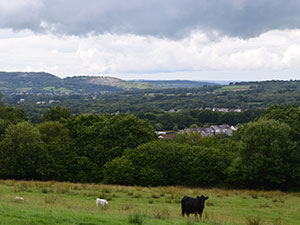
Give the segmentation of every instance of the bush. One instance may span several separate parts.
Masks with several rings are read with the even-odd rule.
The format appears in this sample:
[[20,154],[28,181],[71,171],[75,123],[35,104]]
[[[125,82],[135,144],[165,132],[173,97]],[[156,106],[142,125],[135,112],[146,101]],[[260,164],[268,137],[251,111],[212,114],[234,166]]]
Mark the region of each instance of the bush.
[[215,148],[207,148],[199,146],[191,146],[188,144],[180,144],[173,142],[156,141],[145,144],[133,149],[127,149],[121,158],[117,158],[108,163],[104,167],[104,181],[107,183],[129,185],[155,186],[162,185],[194,185],[209,186],[218,185],[225,180],[225,171],[230,164],[230,161],[224,152]]
[[143,216],[137,213],[136,213],[132,215],[129,215],[128,220],[129,223],[132,224],[142,225],[144,223],[144,219]]
[[123,157],[119,157],[105,164],[103,169],[104,177],[104,181],[105,183],[114,184],[126,185],[130,185],[134,184],[134,167],[131,161]]
[[263,224],[260,218],[261,217],[250,217],[246,218],[246,224],[249,225],[262,225]]

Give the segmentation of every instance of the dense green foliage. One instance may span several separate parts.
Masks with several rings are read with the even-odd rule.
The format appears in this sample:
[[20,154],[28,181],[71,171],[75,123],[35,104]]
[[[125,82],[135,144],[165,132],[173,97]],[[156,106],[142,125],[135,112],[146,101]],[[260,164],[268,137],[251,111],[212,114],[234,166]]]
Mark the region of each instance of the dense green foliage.
[[[177,134],[173,140],[158,140],[153,128],[150,123],[131,114],[102,114],[72,115],[67,108],[58,106],[51,108],[42,118],[42,122],[35,125],[26,120],[24,113],[13,108],[2,105],[0,109],[2,113],[0,119],[0,178],[51,180],[82,182],[103,182],[115,184],[152,186],[165,185],[214,186],[240,187],[258,189],[300,189],[300,128],[300,109],[295,105],[282,105],[274,106],[258,117],[252,122],[246,123],[234,133],[232,137],[222,136],[202,137],[198,134]],[[183,118],[190,122],[186,123],[177,123],[178,127],[196,122],[192,118],[203,118],[202,113],[209,115],[217,115],[209,111],[184,111],[167,115],[174,116],[178,122]],[[155,115],[145,114],[147,120]],[[169,118],[164,114],[166,122]],[[239,113],[234,116],[244,115]],[[210,122],[207,118],[206,125]]]
[[286,124],[278,121],[261,119],[257,121],[249,123],[240,129],[238,133],[240,137],[240,157],[236,158],[230,169],[232,174],[231,174],[238,183],[244,187],[255,188],[268,188],[266,189],[278,188],[283,189],[295,187],[299,174],[300,169],[299,164],[300,160],[299,155],[299,147],[291,138],[291,128]]
[[71,112],[67,108],[58,106],[54,106],[56,107],[50,107],[50,109],[42,116],[40,120],[43,122],[46,121],[59,121],[63,119],[67,119],[71,117]]
[[50,109],[44,117],[46,121],[34,126],[29,122],[19,122],[15,124],[6,119],[1,119],[0,122],[2,133],[0,141],[0,178],[54,180],[84,182],[99,182],[103,179],[102,168],[106,162],[122,155],[123,151],[127,148],[134,148],[144,143],[158,139],[153,129],[150,125],[144,121],[139,119],[132,115],[104,115],[100,116],[93,114],[88,115],[70,116],[65,108],[58,107]]
[[[208,108],[217,108],[240,109],[245,111],[245,115],[236,115],[237,113],[214,114],[210,115],[210,121],[216,122],[230,121],[230,124],[242,123],[252,121],[244,119],[248,117],[253,119],[252,115],[248,116],[246,111],[259,109],[264,110],[276,104],[295,104],[300,105],[300,81],[263,81],[261,82],[249,82],[233,83],[229,85],[223,85],[205,86],[198,88],[178,88],[156,89],[137,89],[112,93],[92,91],[94,89],[90,87],[91,93],[82,94],[78,93],[77,95],[72,92],[68,92],[64,95],[52,93],[53,94],[45,94],[33,95],[26,93],[15,95],[5,95],[5,100],[11,105],[17,107],[21,107],[27,114],[33,122],[39,122],[39,117],[47,112],[50,107],[58,104],[68,108],[73,114],[86,113],[94,113],[99,114],[120,112],[137,114],[148,118],[152,125],[166,129],[165,127],[169,127],[173,128],[177,124],[162,124],[153,117],[153,115],[159,117],[171,110],[178,110],[191,111]],[[76,78],[73,83],[80,82],[90,82],[94,85],[92,81],[83,77]],[[208,122],[197,118],[195,123],[201,124]],[[84,90],[82,87],[77,90]],[[181,128],[180,124],[176,126]]]
[[0,145],[0,176],[3,178],[28,179],[42,179],[45,177],[46,169],[44,165],[47,163],[47,153],[45,150],[44,145],[40,137],[38,129],[34,128],[30,123],[26,122],[21,122],[14,125],[10,125],[6,128],[5,133],[2,138]]
[[[117,157],[121,156],[126,148],[134,148],[142,144],[156,139],[157,137],[152,127],[147,123],[131,115],[107,115],[99,116],[91,114],[93,115],[82,115],[75,117],[73,117],[65,122],[65,125],[69,130],[73,145],[72,149],[76,152],[78,163],[81,168],[82,174],[78,176],[77,181],[84,181],[87,179],[91,182],[101,181],[103,179],[102,168],[105,163]],[[86,174],[90,174],[87,178]]]
[[179,112],[173,113],[169,112],[157,113],[136,113],[137,117],[146,120],[157,130],[170,130],[183,129],[194,126],[205,127],[210,125],[223,124],[235,125],[249,122],[253,120],[265,111],[257,109],[253,110],[252,109],[242,112],[216,112],[209,110],[183,110]]
[[[222,184],[225,171],[229,163],[228,157],[218,149],[174,143],[168,143],[159,141],[145,144],[133,149],[128,149],[121,158],[117,158],[105,165],[105,181],[108,183],[121,183],[116,179],[123,179],[121,172],[126,170],[127,179],[135,182],[132,184],[149,186],[168,185],[191,185],[216,186]],[[116,166],[117,164],[123,167]],[[128,177],[129,173],[132,175]]]
[[[84,100],[82,96],[70,96],[68,97],[60,97],[57,101],[62,103],[62,109],[66,108],[70,109],[69,113],[79,114],[82,113],[95,113],[99,114],[108,113],[127,113],[131,112],[139,118],[147,121],[157,130],[171,130],[175,127],[182,129],[194,125],[201,126],[205,126],[219,124],[223,124],[236,125],[240,123],[245,123],[251,121],[264,112],[264,109],[250,109],[240,112],[224,112],[208,110],[190,109],[186,109],[176,112],[168,112],[158,108],[154,107],[152,112],[149,106],[148,102],[140,103],[133,102],[127,103],[128,99],[121,99],[115,98],[109,99],[105,99],[98,105],[99,102],[92,102],[85,98]],[[34,124],[48,119],[44,116],[50,117],[50,118],[58,114],[60,109],[54,108],[59,105],[53,105],[43,104],[37,105],[33,101],[40,101],[40,99],[35,98],[32,102],[22,103],[16,106],[27,112],[30,119]],[[125,103],[126,105],[124,110],[121,105]],[[130,107],[130,110],[126,111],[126,107]],[[49,114],[49,108],[51,112]]]

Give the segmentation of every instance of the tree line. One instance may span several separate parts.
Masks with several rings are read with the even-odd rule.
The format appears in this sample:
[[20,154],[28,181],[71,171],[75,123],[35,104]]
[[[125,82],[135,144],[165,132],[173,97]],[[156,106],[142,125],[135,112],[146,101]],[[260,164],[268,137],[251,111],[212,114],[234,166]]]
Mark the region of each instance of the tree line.
[[[144,90],[135,89],[107,94],[97,92],[82,94],[63,95],[57,94],[50,95],[42,94],[36,95],[27,93],[22,95],[9,95],[5,96],[5,101],[16,107],[19,106],[24,109],[32,121],[39,122],[39,116],[45,113],[49,107],[58,104],[71,110],[73,114],[86,113],[94,113],[98,114],[119,112],[124,113],[136,114],[141,113],[162,113],[174,109],[178,109],[191,111],[196,109],[209,107],[212,108],[224,108],[248,110],[251,109],[265,109],[270,107],[275,104],[295,104],[300,105],[300,81],[292,81],[271,81],[249,82],[232,83],[229,85],[224,85],[204,86],[200,88],[179,88],[157,89],[142,89]],[[35,104],[38,102],[45,102],[42,104]]]
[[234,133],[232,137],[224,136],[202,137],[198,134],[188,134],[176,135],[174,140],[159,140],[153,127],[146,121],[130,114],[109,115],[86,114],[74,115],[66,108],[58,106],[50,108],[48,112],[43,115],[39,124],[32,124],[23,112],[8,106],[0,105],[0,179],[49,180],[80,182],[102,182],[112,184],[152,186],[165,185],[178,185],[212,187],[228,187],[258,189],[277,189],[288,190],[300,188],[300,109],[293,105],[275,105],[251,122],[246,123]]
[[262,114],[265,110],[259,109],[251,109],[241,112],[221,112],[209,110],[184,110],[177,112],[163,112],[161,113],[157,112],[137,113],[136,116],[147,121],[157,130],[173,130],[184,129],[188,127],[207,127],[211,125],[220,125],[225,124],[234,125],[243,124],[252,121],[257,117]]
[[[223,124],[236,125],[242,123],[246,123],[251,121],[263,113],[265,109],[256,108],[244,110],[241,112],[224,112],[201,109],[195,109],[195,104],[192,108],[179,110],[175,113],[173,112],[165,111],[157,106],[153,107],[146,102],[136,104],[135,100],[127,104],[126,100],[120,99],[116,97],[112,97],[112,98],[98,105],[99,102],[91,102],[87,96],[72,96],[60,96],[55,104],[61,102],[62,107],[68,108],[73,114],[88,113],[102,114],[105,113],[128,113],[133,114],[137,117],[147,121],[157,130],[172,130],[183,129],[187,127],[196,126],[204,127],[212,125],[219,125]],[[36,123],[41,123],[41,116],[47,113],[50,107],[49,104],[37,104],[34,102],[40,102],[46,100],[41,96],[32,96],[31,100],[14,106],[25,111],[31,122]],[[47,98],[47,102],[51,99],[49,95]],[[191,100],[185,99],[186,103]],[[19,97],[13,100],[15,101],[21,97]],[[121,105],[125,103],[125,107]],[[170,109],[167,106],[166,109]]]

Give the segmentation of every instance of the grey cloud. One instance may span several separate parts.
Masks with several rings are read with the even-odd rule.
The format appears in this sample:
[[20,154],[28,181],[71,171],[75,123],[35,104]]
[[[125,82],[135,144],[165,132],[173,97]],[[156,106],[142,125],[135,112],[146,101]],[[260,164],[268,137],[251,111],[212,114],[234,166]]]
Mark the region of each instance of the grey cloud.
[[[226,35],[247,38],[255,36],[272,29],[287,29],[300,28],[300,0],[125,0],[28,0],[29,5],[24,4],[17,10],[10,12],[0,12],[0,27],[5,28],[22,29],[26,28],[38,32],[50,30],[59,34],[80,35],[84,35],[91,32],[96,33],[113,33],[122,34],[126,33],[142,35],[149,35],[166,37],[171,38],[181,38],[187,35],[191,31],[195,29],[201,29],[207,31],[216,31]],[[6,10],[1,8],[0,4],[0,10]]]
[[40,13],[41,8],[42,10],[42,3],[38,0],[29,0],[25,1],[17,0],[10,0],[9,2],[7,1],[0,1],[0,28],[10,28],[18,30],[21,29],[38,29],[39,27]]

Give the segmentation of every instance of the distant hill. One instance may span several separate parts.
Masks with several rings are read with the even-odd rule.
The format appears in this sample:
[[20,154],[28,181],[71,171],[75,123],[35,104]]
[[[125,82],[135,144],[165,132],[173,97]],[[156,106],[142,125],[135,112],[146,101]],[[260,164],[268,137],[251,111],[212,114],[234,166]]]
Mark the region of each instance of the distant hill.
[[155,80],[155,81],[146,80],[136,81],[127,81],[112,77],[98,76],[79,76],[69,77],[62,79],[52,74],[41,72],[0,72],[0,92],[5,95],[22,94],[46,94],[57,95],[80,94],[93,94],[119,92],[134,89],[147,89],[170,88],[194,88],[201,87],[205,85],[215,85],[214,83],[182,80],[164,81]]
[[136,82],[144,84],[150,84],[157,87],[164,88],[197,88],[202,87],[206,85],[207,86],[216,85],[216,83],[205,82],[201,81],[180,80],[179,80],[141,80],[137,81],[134,82]]

